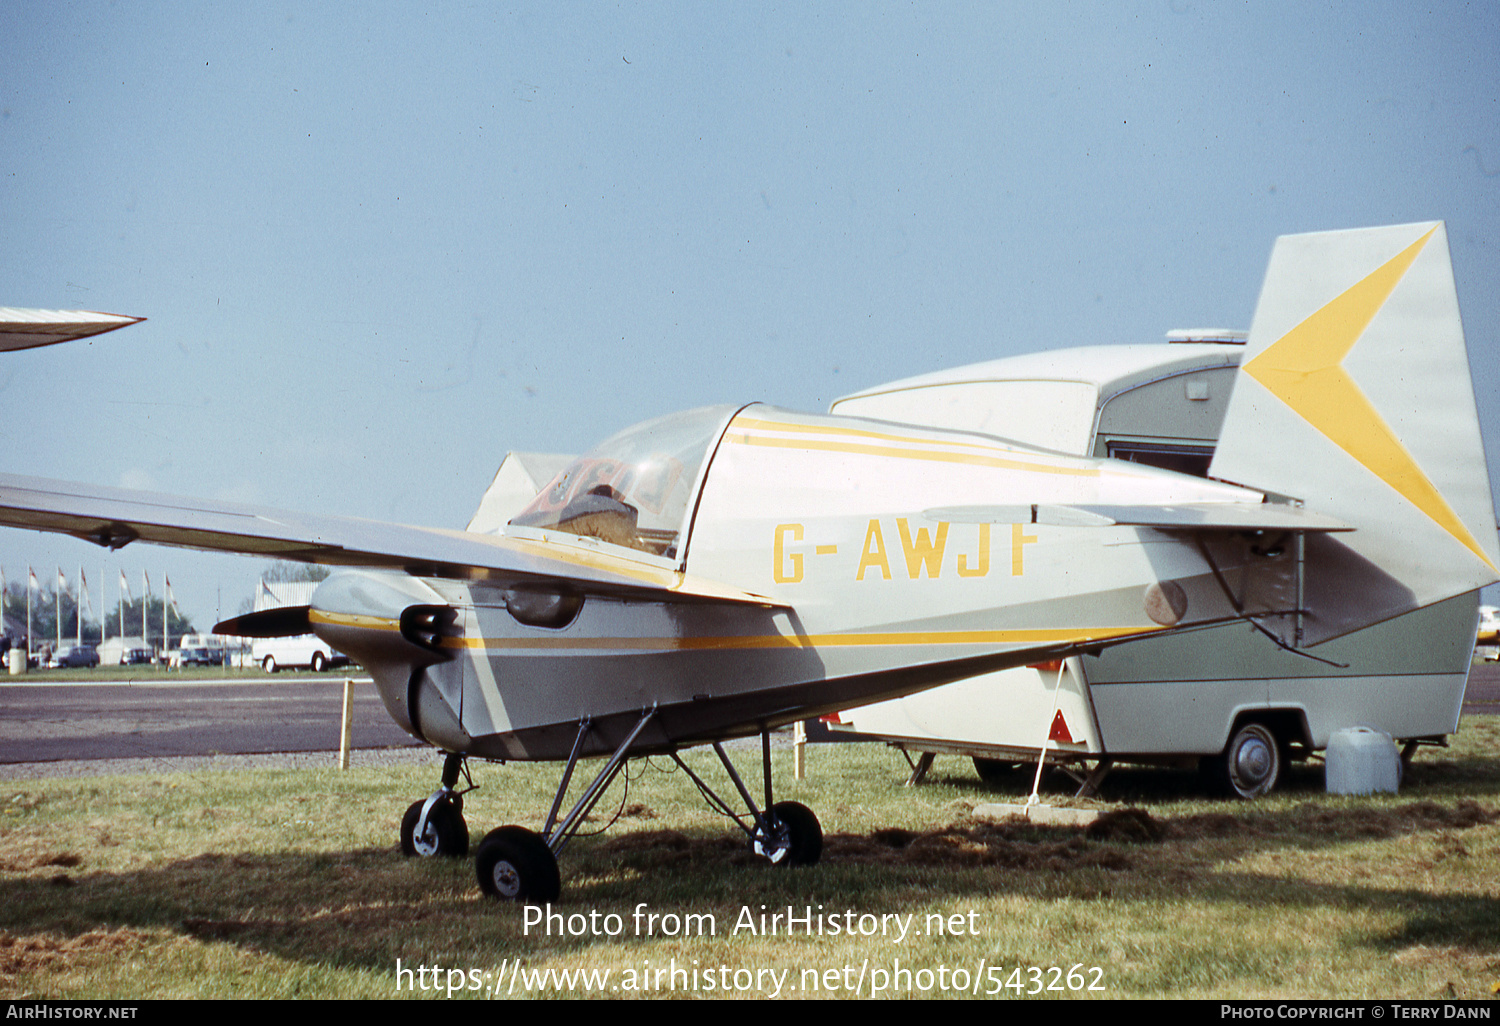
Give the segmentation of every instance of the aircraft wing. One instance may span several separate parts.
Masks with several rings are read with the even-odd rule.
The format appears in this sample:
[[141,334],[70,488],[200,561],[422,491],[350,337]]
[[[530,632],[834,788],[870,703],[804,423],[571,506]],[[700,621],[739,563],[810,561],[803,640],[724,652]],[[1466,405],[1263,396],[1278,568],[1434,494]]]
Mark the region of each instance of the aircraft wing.
[[68,534],[114,550],[135,541],[323,564],[398,569],[417,575],[506,582],[561,582],[582,591],[664,599],[735,602],[763,606],[780,605],[766,598],[610,553],[528,539],[393,524],[348,517],[305,514],[232,503],[102,487],[0,473],[0,525]]
[[86,311],[62,311],[0,307],[0,351],[11,351],[45,346],[91,336],[143,321],[144,318]]

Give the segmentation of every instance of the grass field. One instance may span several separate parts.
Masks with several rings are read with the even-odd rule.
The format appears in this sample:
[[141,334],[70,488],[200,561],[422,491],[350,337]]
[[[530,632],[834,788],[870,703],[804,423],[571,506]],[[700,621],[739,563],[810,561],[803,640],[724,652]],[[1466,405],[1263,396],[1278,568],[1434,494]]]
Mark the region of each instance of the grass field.
[[[1399,796],[1328,797],[1318,764],[1296,769],[1284,789],[1254,805],[1207,801],[1191,773],[1120,769],[1105,784],[1107,817],[1090,832],[979,822],[970,811],[992,799],[963,760],[941,758],[924,786],[906,790],[901,757],[876,744],[811,748],[808,780],[791,781],[790,751],[777,751],[778,798],[801,800],[820,815],[826,836],[823,862],[807,869],[774,869],[753,859],[733,825],[706,808],[686,778],[661,759],[634,766],[627,794],[617,785],[595,814],[610,831],[576,839],[562,856],[563,894],[552,929],[526,923],[523,909],[481,899],[470,860],[405,861],[394,843],[402,811],[434,786],[438,768],[414,770],[206,772],[159,776],[11,782],[0,795],[0,997],[239,997],[546,996],[845,996],[849,995],[1043,997],[1492,997],[1500,978],[1500,717],[1467,717],[1450,750],[1420,752]],[[480,765],[465,809],[474,841],[502,822],[539,827],[558,767]],[[761,934],[760,919],[790,907],[812,927]],[[694,752],[689,762],[719,782],[711,757]],[[737,759],[753,781],[755,754]]]

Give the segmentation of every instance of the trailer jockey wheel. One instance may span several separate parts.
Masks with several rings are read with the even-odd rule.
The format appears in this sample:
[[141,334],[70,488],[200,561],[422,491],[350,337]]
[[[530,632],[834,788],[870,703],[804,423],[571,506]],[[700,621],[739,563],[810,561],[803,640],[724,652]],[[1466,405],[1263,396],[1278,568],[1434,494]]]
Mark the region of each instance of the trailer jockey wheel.
[[1272,791],[1279,780],[1284,762],[1281,744],[1272,730],[1264,724],[1251,722],[1240,727],[1231,738],[1223,753],[1204,760],[1204,768],[1209,778],[1221,793],[1246,800],[1258,798]]

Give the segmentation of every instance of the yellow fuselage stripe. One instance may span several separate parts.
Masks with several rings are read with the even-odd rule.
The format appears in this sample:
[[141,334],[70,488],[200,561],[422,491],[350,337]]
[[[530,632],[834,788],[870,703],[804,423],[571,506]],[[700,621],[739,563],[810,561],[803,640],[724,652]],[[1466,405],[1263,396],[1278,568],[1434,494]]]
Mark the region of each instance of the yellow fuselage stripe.
[[361,614],[335,613],[311,608],[308,615],[309,622],[315,624],[323,624],[372,630],[391,631],[399,631],[399,621],[393,618]]
[[[598,650],[674,651],[836,647],[970,645],[1038,645],[1084,643],[1155,632],[1163,628],[1153,626],[1080,628],[839,633],[807,635],[756,635],[653,637],[575,637],[564,635],[521,637],[444,637],[440,643],[443,647],[465,649]],[[385,617],[310,610],[310,622],[390,632],[400,630],[398,621]]]
[[[1014,458],[985,455],[979,452],[931,450],[852,442],[795,438],[762,437],[732,427],[725,437],[732,443],[756,446],[825,451],[987,467],[1066,476],[1099,477],[1098,467],[1074,467],[1040,464]],[[907,443],[917,443],[923,440],[907,439]]]

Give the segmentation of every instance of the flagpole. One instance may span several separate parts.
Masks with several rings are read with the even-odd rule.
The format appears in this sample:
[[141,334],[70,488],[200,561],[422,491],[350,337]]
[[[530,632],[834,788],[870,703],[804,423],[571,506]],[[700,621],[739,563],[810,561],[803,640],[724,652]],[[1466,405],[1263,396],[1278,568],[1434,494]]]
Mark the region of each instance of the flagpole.
[[60,601],[65,582],[60,566],[58,566],[58,582],[55,594],[55,635],[56,647],[54,652],[62,647],[61,632]]

